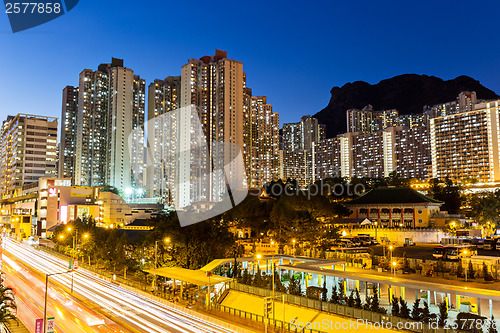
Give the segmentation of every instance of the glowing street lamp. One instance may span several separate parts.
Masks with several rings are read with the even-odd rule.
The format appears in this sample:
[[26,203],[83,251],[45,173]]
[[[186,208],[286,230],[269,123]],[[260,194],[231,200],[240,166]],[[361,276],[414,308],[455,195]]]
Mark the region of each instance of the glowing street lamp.
[[393,261],[392,264],[394,271],[394,279],[396,276],[396,270],[397,262],[395,261]]

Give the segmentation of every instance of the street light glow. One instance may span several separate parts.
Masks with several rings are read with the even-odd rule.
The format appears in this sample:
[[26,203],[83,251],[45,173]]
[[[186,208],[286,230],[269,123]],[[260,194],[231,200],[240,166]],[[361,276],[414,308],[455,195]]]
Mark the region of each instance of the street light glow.
[[59,238],[62,239],[64,238],[64,235],[60,235]]
[[260,260],[262,257],[262,255],[261,254],[257,254],[256,257],[256,258]]

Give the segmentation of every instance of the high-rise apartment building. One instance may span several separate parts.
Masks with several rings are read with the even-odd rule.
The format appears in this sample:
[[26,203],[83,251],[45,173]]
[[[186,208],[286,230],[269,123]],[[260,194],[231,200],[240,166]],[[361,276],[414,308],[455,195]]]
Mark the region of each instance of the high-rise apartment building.
[[111,63],[99,65],[97,72],[86,68],[80,73],[79,84],[76,142],[75,170],[73,176],[75,185],[92,186],[112,185],[122,190],[127,191],[134,186],[142,186],[142,171],[144,164],[144,136],[143,132],[145,111],[145,81],[134,74],[133,70],[123,67],[123,60],[113,58]]
[[35,182],[42,177],[55,177],[57,172],[56,166],[57,146],[57,127],[58,123],[57,118],[23,114],[19,114],[15,116],[8,116],[2,125],[1,142],[2,147],[0,165],[0,193],[2,199],[11,198],[16,196],[16,190],[21,190],[23,185],[28,183]]
[[347,117],[347,132],[357,132],[370,133],[372,132],[373,116],[373,111],[369,110],[350,109],[346,111]]
[[[179,131],[183,134],[179,149],[181,151],[191,151],[191,154],[182,154],[176,177],[178,207],[184,207],[189,205],[194,201],[204,201],[212,202],[217,201],[228,193],[226,179],[230,179],[236,184],[244,184],[243,172],[238,169],[238,165],[232,163],[243,150],[243,125],[245,77],[242,62],[227,58],[227,52],[216,50],[215,56],[205,56],[199,59],[190,59],[181,69],[181,94],[180,105],[181,109],[192,108],[197,114],[201,124],[203,133],[192,132],[192,119],[178,119]],[[188,148],[195,146],[201,147],[199,142],[204,135],[208,150]],[[223,169],[226,173],[226,178],[219,175]],[[193,186],[193,180],[197,180],[197,185]],[[200,168],[193,168],[196,164]]]
[[244,116],[244,147],[247,184],[249,188],[255,188],[260,187],[278,177],[279,170],[279,114],[273,111],[272,105],[267,103],[267,96],[250,96],[250,105],[247,109],[249,114]]
[[287,123],[283,124],[282,135],[282,142],[283,150],[290,151],[294,151],[304,149],[312,149],[314,143],[326,138],[325,126],[321,124],[318,124],[318,120],[308,115],[304,115],[301,119],[299,123]]
[[[320,163],[325,166],[329,163],[336,165],[340,168],[342,176],[352,178],[373,177],[378,178],[387,177],[395,170],[399,176],[407,178],[416,178],[420,180],[428,180],[431,161],[428,126],[422,125],[410,128],[399,127],[390,127],[374,133],[346,133],[337,138],[338,144],[334,141],[329,145],[340,153],[331,154],[330,161],[324,160]],[[322,174],[318,173],[318,177],[322,178]],[[319,167],[317,154],[316,162]]]
[[302,134],[301,123],[284,123],[282,130],[282,146],[283,150],[288,151],[296,151],[302,149]]
[[457,113],[431,119],[430,124],[430,134],[432,165],[432,177],[442,179],[449,178],[454,180],[469,179],[474,179],[482,183],[491,183],[500,182],[500,150],[499,146],[500,136],[500,121],[499,117],[500,107],[500,100],[475,104],[472,111]]
[[322,179],[330,178],[341,177],[340,166],[341,166],[340,159],[340,138],[336,137],[337,138],[331,138],[319,141],[314,144],[313,152],[314,156],[315,164],[314,176],[315,180]]
[[396,144],[395,151],[397,160],[396,163],[396,170],[399,176],[405,178],[414,178],[422,180],[430,179],[431,167],[430,134],[428,125],[419,125],[409,128],[405,128],[395,132],[395,140]]
[[147,127],[148,141],[147,197],[160,197],[165,202],[172,204],[174,199],[171,189],[174,185],[175,171],[175,164],[174,164],[176,148],[174,140],[169,136],[172,129],[165,129],[169,126],[176,125],[171,121],[175,111],[179,109],[180,103],[180,96],[181,76],[172,76],[162,80],[156,80],[148,86],[148,123]]
[[315,164],[313,150],[299,149],[301,150],[292,151],[280,150],[279,154],[280,163],[279,178],[283,180],[291,179],[295,179],[300,187],[303,188],[314,182],[314,168]]
[[75,168],[76,142],[77,123],[78,103],[78,87],[68,86],[63,89],[62,111],[61,118],[61,135],[59,151],[60,151],[59,158],[58,177],[65,178],[70,178],[73,176]]
[[448,115],[464,112],[466,112],[474,110],[475,106],[479,102],[477,99],[477,95],[475,91],[462,91],[458,96],[456,100],[443,103],[435,105],[431,107],[424,107],[424,113],[428,113],[431,118],[438,117],[442,117]]

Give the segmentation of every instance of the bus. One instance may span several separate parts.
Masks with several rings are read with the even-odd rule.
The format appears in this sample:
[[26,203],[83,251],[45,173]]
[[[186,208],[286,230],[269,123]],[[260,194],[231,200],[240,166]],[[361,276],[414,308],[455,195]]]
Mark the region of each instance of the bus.
[[474,256],[472,255],[477,255],[477,249],[475,245],[447,245],[445,246],[438,246],[433,249],[433,257],[437,259],[455,260],[459,260],[460,258]]
[[436,246],[433,250],[433,254],[432,254],[434,258],[439,259],[444,257],[444,251],[445,247],[441,245],[440,246]]

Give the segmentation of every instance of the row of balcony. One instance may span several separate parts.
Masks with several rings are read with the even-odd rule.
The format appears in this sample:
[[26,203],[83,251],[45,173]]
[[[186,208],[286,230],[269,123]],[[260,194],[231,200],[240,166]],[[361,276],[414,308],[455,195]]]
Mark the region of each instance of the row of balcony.
[[[409,215],[413,216],[414,212],[414,209],[410,208],[402,209],[397,208],[391,209],[383,208],[381,209],[380,210],[380,215],[389,215],[390,213],[394,214],[399,215],[403,212],[403,215]],[[379,215],[379,209],[370,209],[369,212],[370,215]],[[359,214],[363,215],[367,215],[368,213],[368,209],[359,209]]]

